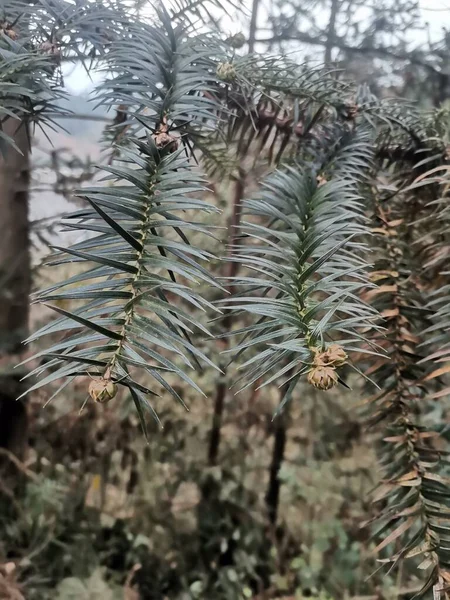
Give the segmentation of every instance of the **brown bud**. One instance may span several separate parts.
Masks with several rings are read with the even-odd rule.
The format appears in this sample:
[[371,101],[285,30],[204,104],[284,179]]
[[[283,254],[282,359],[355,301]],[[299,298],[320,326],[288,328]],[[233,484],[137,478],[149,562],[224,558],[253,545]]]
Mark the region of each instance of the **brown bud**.
[[316,179],[317,179],[317,184],[319,188],[327,183],[327,179],[323,176],[322,175],[318,175]]
[[54,43],[48,40],[40,44],[39,49],[45,54],[46,54],[59,58],[59,57],[61,53],[60,48]]
[[110,400],[116,396],[118,390],[117,386],[114,382],[109,379],[101,378],[90,381],[89,388],[89,394],[94,401],[100,403],[106,403]]
[[341,366],[345,363],[348,358],[348,356],[342,346],[338,344],[331,344],[326,350],[325,354],[327,358],[327,363],[337,367]]
[[217,77],[226,82],[233,82],[236,78],[236,70],[233,64],[228,62],[224,63],[219,63],[216,71]]
[[316,366],[311,369],[308,374],[307,379],[309,383],[318,389],[322,390],[326,390],[330,389],[336,385],[338,381],[338,377],[335,370],[333,366]]
[[313,362],[314,366],[327,366],[338,367],[343,365],[346,361],[348,357],[344,349],[338,344],[332,344],[324,351],[319,350],[321,349],[315,348],[310,349],[314,355]]
[[325,352],[324,352],[319,348],[315,347],[311,347],[310,349],[313,355],[313,365],[316,366],[326,366],[326,361]]
[[153,135],[154,142],[159,149],[167,148],[171,153],[178,149],[178,139],[164,131],[159,131]]
[[19,36],[19,34],[14,29],[10,28],[4,30],[5,35],[7,35],[10,39],[15,40],[17,40]]
[[445,148],[444,155],[444,160],[448,162],[449,160],[450,162],[450,144],[447,144]]
[[352,101],[346,103],[346,117],[351,120],[355,118],[357,115],[359,110],[359,106],[354,102],[350,102]]

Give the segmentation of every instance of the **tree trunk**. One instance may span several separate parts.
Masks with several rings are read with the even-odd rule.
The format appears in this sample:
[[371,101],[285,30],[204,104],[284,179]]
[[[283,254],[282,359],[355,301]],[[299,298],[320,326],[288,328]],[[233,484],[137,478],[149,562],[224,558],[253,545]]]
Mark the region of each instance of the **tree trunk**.
[[0,221],[2,229],[0,239],[0,445],[21,457],[26,447],[27,419],[25,404],[15,399],[23,390],[19,372],[13,371],[22,350],[22,342],[27,335],[29,314],[29,297],[31,281],[28,208],[29,175],[29,138],[27,125],[15,119],[8,119],[2,123],[2,130],[14,140],[21,153],[9,144],[6,150],[6,155],[0,155]]
[[[216,395],[214,403],[214,411],[208,451],[208,464],[215,465],[217,461],[220,443],[223,414],[227,392],[228,384],[225,372],[216,389]],[[246,175],[243,169],[241,169],[235,184],[235,191],[233,201],[232,214],[228,237],[229,254],[232,255],[233,251],[232,247],[238,237],[241,218],[241,202],[244,196]],[[253,0],[249,32],[248,47],[248,53],[251,54],[254,50],[254,46],[257,28],[257,19],[260,0]],[[231,312],[227,312],[222,322],[224,332],[231,332],[232,322],[232,317]],[[239,269],[239,263],[231,261],[229,264],[228,277],[235,277]],[[234,291],[234,287],[233,282],[230,282],[227,288],[231,296]],[[227,348],[230,341],[226,337],[223,342]]]
[[[216,464],[219,450],[224,407],[228,385],[225,372],[217,387],[214,405],[214,412],[208,452],[208,461],[210,465]],[[245,190],[245,172],[241,171],[235,184],[232,214],[228,236],[229,254],[232,255],[233,251],[233,246],[236,242],[239,234],[239,229],[241,217],[241,202],[243,198]],[[222,323],[224,332],[230,332],[232,327],[232,316],[230,311],[227,311]],[[231,260],[228,264],[228,271],[227,276],[231,278],[237,275],[240,264]],[[234,285],[231,280],[226,287],[231,296],[234,292]],[[224,347],[228,347],[229,342],[228,338],[224,338]]]
[[[266,495],[266,504],[268,517],[271,524],[275,525],[277,520],[281,482],[280,483],[279,475],[284,459],[287,435],[290,401],[288,401],[283,410],[274,420],[274,442],[272,454],[272,459],[269,472],[269,483]],[[280,392],[280,402],[282,401],[289,387],[289,383],[282,385]]]
[[258,12],[260,0],[253,0],[252,8],[250,25],[249,29],[248,50],[249,54],[252,54],[254,51],[254,47],[257,29],[257,24]]
[[325,51],[324,56],[324,60],[325,66],[329,68],[332,62],[332,52],[334,45],[336,34],[336,23],[339,6],[339,0],[332,0],[331,6],[330,17],[328,26],[327,31],[327,37]]

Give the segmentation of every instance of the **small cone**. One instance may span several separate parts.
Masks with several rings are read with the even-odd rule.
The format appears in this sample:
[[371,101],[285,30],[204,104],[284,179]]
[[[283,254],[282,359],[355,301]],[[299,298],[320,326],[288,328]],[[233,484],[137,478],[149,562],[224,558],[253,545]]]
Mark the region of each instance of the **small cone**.
[[118,389],[116,384],[113,381],[103,378],[91,380],[89,387],[89,394],[94,401],[100,403],[106,403],[116,396]]
[[338,367],[343,365],[347,360],[348,356],[343,348],[338,344],[331,344],[325,351],[321,351],[316,348],[312,349],[314,354],[313,363],[315,367],[323,366],[327,366]]
[[334,367],[330,366],[316,366],[311,369],[308,374],[307,379],[309,383],[318,389],[322,390],[326,390],[330,389],[336,385],[338,381],[338,377]]
[[227,62],[225,63],[220,63],[217,68],[216,75],[222,80],[226,82],[233,82],[236,78],[236,70],[233,64]]
[[348,356],[343,348],[338,344],[331,344],[327,349],[325,353],[328,360],[328,364],[331,364],[336,367],[341,366],[345,363],[348,358]]

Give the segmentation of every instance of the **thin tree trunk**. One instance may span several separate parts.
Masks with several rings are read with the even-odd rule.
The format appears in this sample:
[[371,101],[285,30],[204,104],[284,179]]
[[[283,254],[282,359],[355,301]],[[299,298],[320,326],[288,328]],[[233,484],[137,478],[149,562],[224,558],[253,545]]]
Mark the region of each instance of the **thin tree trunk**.
[[249,54],[254,53],[254,46],[256,37],[258,12],[259,8],[260,0],[253,0],[252,8],[250,25],[249,29],[248,50]]
[[[227,390],[227,386],[226,381],[220,381],[217,387],[214,405],[214,410],[208,454],[208,463],[212,466],[216,464],[220,445],[222,420],[223,420],[224,403]],[[224,373],[223,377],[225,380],[226,376]]]
[[[282,413],[277,416],[274,421],[274,442],[272,454],[272,459],[269,474],[269,483],[266,495],[266,504],[269,521],[274,526],[277,520],[281,483],[279,477],[280,472],[284,459],[287,436],[287,432],[289,415],[290,400],[285,406]],[[290,383],[283,385],[280,391],[280,402],[283,400]]]
[[[214,412],[208,454],[208,461],[210,465],[216,464],[219,450],[224,407],[228,385],[225,372],[217,387],[214,405]],[[233,246],[236,242],[239,234],[239,228],[241,216],[241,202],[243,198],[245,190],[245,172],[241,170],[235,184],[232,214],[229,230],[228,239],[229,248],[228,253],[231,258],[233,251]],[[223,320],[223,329],[225,333],[231,331],[233,319],[231,311],[228,311]],[[231,278],[236,276],[239,268],[239,263],[231,260],[228,264],[228,271],[227,276]],[[231,280],[226,287],[231,296],[234,291],[234,285]],[[226,348],[229,343],[228,338],[224,338],[224,344]]]
[[11,146],[7,147],[5,156],[0,155],[0,221],[2,230],[0,240],[0,447],[6,448],[19,456],[23,455],[26,445],[27,421],[25,403],[15,400],[23,388],[19,373],[13,370],[22,349],[22,341],[27,336],[29,313],[29,297],[31,282],[28,205],[29,179],[29,139],[27,126],[16,119],[7,119],[2,125],[3,131],[14,140],[21,153]]
[[[212,465],[216,464],[220,445],[222,422],[228,384],[225,372],[217,386],[214,408],[213,420],[208,451],[208,463]],[[241,202],[243,198],[245,190],[245,171],[241,169],[235,184],[235,190],[232,211],[232,216],[228,235],[229,257],[233,251],[232,247],[237,239],[239,231],[241,216]],[[248,49],[249,54],[253,53],[257,27],[257,19],[260,0],[253,0],[249,32]],[[223,321],[223,329],[225,333],[231,331],[233,318],[231,312],[227,312]],[[235,277],[239,269],[239,263],[231,261],[228,264],[228,277]],[[230,282],[227,288],[230,295],[234,292],[234,284]],[[224,344],[227,348],[229,342],[228,338],[224,338]]]
[[339,6],[339,0],[332,0],[331,7],[330,17],[328,26],[327,31],[327,37],[324,56],[324,62],[326,67],[330,67],[332,63],[332,53],[336,36],[336,23]]

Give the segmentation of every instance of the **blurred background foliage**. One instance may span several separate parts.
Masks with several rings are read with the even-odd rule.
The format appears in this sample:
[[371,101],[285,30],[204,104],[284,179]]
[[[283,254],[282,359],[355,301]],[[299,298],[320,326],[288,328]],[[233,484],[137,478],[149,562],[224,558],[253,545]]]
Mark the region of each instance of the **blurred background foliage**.
[[[214,399],[219,385],[228,388],[233,378],[207,369],[195,379],[207,396],[183,389],[189,413],[163,395],[153,403],[163,426],[150,422],[148,444],[141,434],[131,398],[107,406],[91,403],[79,414],[86,395],[86,382],[81,380],[43,409],[51,393],[39,389],[26,400],[27,423],[18,448],[2,442],[0,450],[4,475],[0,481],[0,598],[6,600],[192,600],[301,600],[308,597],[323,600],[412,600],[422,587],[417,572],[406,566],[394,571],[379,570],[369,529],[361,525],[375,514],[369,494],[380,478],[375,456],[375,434],[367,432],[360,401],[366,396],[359,378],[350,377],[351,391],[340,387],[324,394],[301,382],[292,397],[284,459],[279,475],[281,488],[277,522],[272,524],[267,515],[266,498],[277,421],[272,418],[279,401],[279,390],[273,384],[258,391],[256,384],[238,396],[227,394],[220,432],[220,450],[211,458]],[[380,98],[403,97],[425,108],[449,109],[450,67],[449,7],[406,0],[282,0],[256,0],[228,5],[226,14],[216,2],[166,2],[168,11],[181,12],[219,30],[223,39],[243,32],[242,52],[285,52],[309,64],[324,63],[330,68],[343,70],[348,78],[368,85]],[[74,204],[73,189],[96,178],[93,161],[109,161],[108,153],[98,151],[101,136],[107,141],[114,115],[95,112],[84,96],[71,95],[59,104],[76,112],[59,120],[70,132],[55,134],[53,149],[41,132],[33,138],[31,198],[32,289],[40,289],[75,273],[75,265],[65,264],[51,271],[40,268],[40,259],[61,235],[54,218]],[[60,69],[70,88],[88,85],[83,69],[102,47],[95,34],[86,42],[83,68],[77,56],[68,54]],[[225,211],[226,219],[232,220],[232,189],[218,182],[209,200]],[[33,330],[50,319],[48,310],[36,305],[29,315]],[[223,344],[199,343],[212,361],[221,364]],[[448,420],[448,406],[444,401],[429,418],[444,425]],[[210,239],[206,250],[223,255],[224,242]],[[3,377],[8,375],[15,351],[2,358]],[[135,3],[136,18],[152,4]],[[77,303],[62,300],[59,307],[70,311]],[[212,216],[213,224],[224,224],[219,216]],[[8,416],[0,412],[3,431]],[[69,43],[68,31],[61,38]]]

